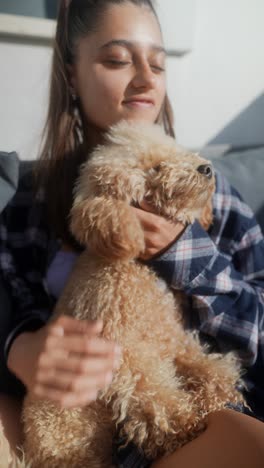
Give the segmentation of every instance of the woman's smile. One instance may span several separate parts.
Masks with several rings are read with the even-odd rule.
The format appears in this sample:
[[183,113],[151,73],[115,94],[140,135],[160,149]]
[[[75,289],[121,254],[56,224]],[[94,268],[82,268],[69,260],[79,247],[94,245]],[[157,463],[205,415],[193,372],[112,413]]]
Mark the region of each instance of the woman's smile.
[[154,100],[148,97],[144,97],[136,96],[124,100],[123,103],[125,105],[129,107],[136,108],[150,108],[154,106],[155,106],[155,104]]

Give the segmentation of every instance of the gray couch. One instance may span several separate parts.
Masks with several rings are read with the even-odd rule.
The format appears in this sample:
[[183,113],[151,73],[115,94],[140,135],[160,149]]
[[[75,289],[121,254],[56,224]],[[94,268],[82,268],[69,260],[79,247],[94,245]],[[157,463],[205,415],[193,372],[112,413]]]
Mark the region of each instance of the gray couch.
[[[19,174],[19,161],[16,153],[4,153],[0,152],[0,213],[12,197],[16,190]],[[9,310],[8,298],[6,294],[0,278],[0,336],[2,331],[2,330],[8,326],[8,322],[9,314],[5,313],[6,310]],[[1,360],[1,353],[0,358]]]
[[[16,380],[8,371],[5,365],[3,346],[5,339],[10,327],[11,310],[8,296],[1,280],[1,274],[0,276],[0,391],[7,391],[11,388],[16,388],[20,393],[21,387],[16,382]],[[8,153],[0,152],[0,213],[14,194],[18,183],[19,173],[19,161],[16,153]]]
[[[204,148],[200,151],[202,155],[212,160],[215,168],[219,170],[228,178],[230,182],[240,193],[255,213],[264,234],[264,146],[245,148],[238,150],[227,148],[217,148],[208,146]],[[20,163],[16,153],[0,153],[0,212],[11,198],[15,192],[19,177],[19,173],[30,170],[31,163]],[[20,393],[19,385],[13,385],[14,381],[14,377],[8,372],[4,363],[3,349],[3,345],[10,326],[10,318],[11,314],[9,300],[0,278],[0,390],[8,391],[12,388],[17,388]]]

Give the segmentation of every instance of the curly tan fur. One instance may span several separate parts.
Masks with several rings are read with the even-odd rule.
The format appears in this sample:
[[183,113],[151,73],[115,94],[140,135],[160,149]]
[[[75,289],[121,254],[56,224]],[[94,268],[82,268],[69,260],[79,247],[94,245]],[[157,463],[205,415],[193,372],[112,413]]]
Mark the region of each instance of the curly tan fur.
[[31,468],[30,464],[26,463],[23,451],[21,450],[21,457],[18,457],[11,449],[8,441],[5,435],[3,427],[0,420],[0,468]]
[[138,206],[145,197],[157,212],[173,222],[179,220],[187,225],[197,218],[207,228],[212,222],[211,200],[214,190],[215,179],[196,170],[209,162],[176,145],[173,139],[165,135],[158,126],[140,125],[123,122],[114,127],[107,136],[105,144],[95,149],[94,154],[82,168],[75,194],[75,201],[71,215],[71,228],[74,235],[87,248],[79,257],[63,293],[56,307],[55,316],[67,313],[81,320],[101,318],[104,324],[102,336],[120,343],[123,350],[122,361],[110,385],[98,395],[97,401],[84,408],[61,411],[50,402],[35,400],[30,394],[26,399],[23,414],[26,438],[25,451],[34,468],[78,467],[111,468],[112,439],[116,433],[137,445],[148,457],[152,458],[171,453],[204,430],[208,413],[222,409],[228,402],[236,403],[243,400],[235,388],[240,376],[239,366],[234,355],[209,354],[194,334],[183,329],[180,293],[172,293],[150,268],[136,259],[144,249],[144,232],[130,205]]

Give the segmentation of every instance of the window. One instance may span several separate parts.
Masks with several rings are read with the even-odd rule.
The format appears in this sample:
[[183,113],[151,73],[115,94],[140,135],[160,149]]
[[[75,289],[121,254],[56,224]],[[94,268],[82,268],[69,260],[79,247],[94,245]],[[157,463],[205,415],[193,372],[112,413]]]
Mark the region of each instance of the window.
[[58,0],[0,0],[0,13],[15,15],[21,15],[29,17],[35,17],[49,19],[55,19],[57,10]]
[[11,37],[20,40],[26,39],[27,40],[33,39],[43,41],[51,41],[55,30],[55,20],[57,12],[58,0],[0,0],[0,39]]

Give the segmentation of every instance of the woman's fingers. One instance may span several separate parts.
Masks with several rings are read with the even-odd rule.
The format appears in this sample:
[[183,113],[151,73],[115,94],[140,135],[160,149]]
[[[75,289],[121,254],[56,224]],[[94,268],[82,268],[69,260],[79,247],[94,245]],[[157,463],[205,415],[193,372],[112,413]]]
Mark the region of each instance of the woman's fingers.
[[51,357],[52,353],[51,352],[56,352],[56,351],[65,353],[65,357],[67,358],[67,354],[74,353],[84,355],[98,356],[102,356],[113,355],[118,352],[119,347],[114,343],[103,339],[98,337],[88,337],[82,334],[71,334],[60,337],[61,336],[57,336],[49,335],[46,340],[44,351],[47,354]]
[[142,202],[140,208],[131,207],[134,211],[144,231],[145,251],[140,256],[141,259],[146,260],[160,254],[167,249],[177,240],[184,231],[185,227],[182,223],[170,221],[152,212],[153,210],[151,206],[146,202]]
[[114,343],[106,340],[99,336],[104,325],[100,322],[80,321],[71,317],[63,316],[48,325],[39,332],[39,349],[38,358],[30,385],[32,391],[35,397],[52,400],[63,407],[80,406],[96,399],[98,391],[111,383],[114,370],[119,366],[120,356],[120,348]]
[[102,389],[111,383],[113,376],[110,366],[107,370],[87,375],[80,375],[69,372],[62,371],[46,370],[46,372],[39,372],[37,382],[33,389],[33,394],[38,398],[49,399],[57,403],[62,407],[67,408],[86,405],[97,398],[98,391]]
[[135,213],[139,220],[143,228],[143,229],[147,229],[151,230],[156,229],[156,227],[160,222],[163,218],[154,213],[149,211],[145,211],[144,209],[133,207],[130,208],[135,211]]
[[39,387],[44,387],[48,390],[53,389],[61,390],[67,392],[79,393],[87,391],[91,389],[96,390],[103,388],[107,385],[112,381],[113,374],[110,369],[107,371],[96,373],[98,374],[79,375],[68,372],[62,371],[58,371],[54,372],[50,371],[43,372],[39,372],[38,376],[37,383],[34,389],[34,393],[38,394]]
[[56,358],[48,363],[48,360],[40,366],[36,374],[35,383],[46,383],[48,384],[57,382],[57,376],[66,374],[70,380],[81,378],[83,376],[98,377],[96,376],[105,375],[111,372],[111,373],[119,367],[120,363],[120,357],[102,358],[84,357],[76,355],[77,356],[72,355],[68,360]]
[[72,405],[76,406],[86,404],[95,399],[99,389],[104,387],[111,380],[113,371],[118,367],[120,356],[120,348],[115,344],[100,337],[103,325],[99,322],[80,321],[71,317],[60,317],[37,331],[23,333],[15,340],[9,353],[9,367],[22,381],[30,392],[43,399],[49,399],[63,406],[67,399],[66,405]]
[[65,337],[62,343],[63,348],[72,352],[82,354],[94,356],[102,356],[113,355],[118,346],[112,342],[104,340],[101,338],[88,338],[84,336],[65,336]]
[[[105,358],[99,359],[95,357],[85,356],[75,354],[65,355],[56,353],[56,356],[52,356],[52,367],[59,370],[63,370],[74,373],[79,375],[88,373],[93,374],[100,372],[105,372],[109,370],[116,369],[119,367],[120,361],[120,354],[115,354]],[[51,360],[43,358],[41,369],[51,369],[50,361]]]
[[75,393],[66,393],[62,390],[51,388],[47,388],[43,386],[38,386],[34,394],[36,398],[43,399],[47,399],[52,401],[56,403],[63,408],[68,408],[81,407],[86,405],[96,400],[98,391],[95,389],[89,389],[86,391],[79,394]]
[[76,333],[78,334],[82,333],[88,336],[98,335],[102,330],[103,326],[103,322],[100,320],[96,321],[78,320],[75,318],[68,316],[61,316],[51,323],[50,328],[50,333],[55,336],[62,336],[65,334],[72,334]]

